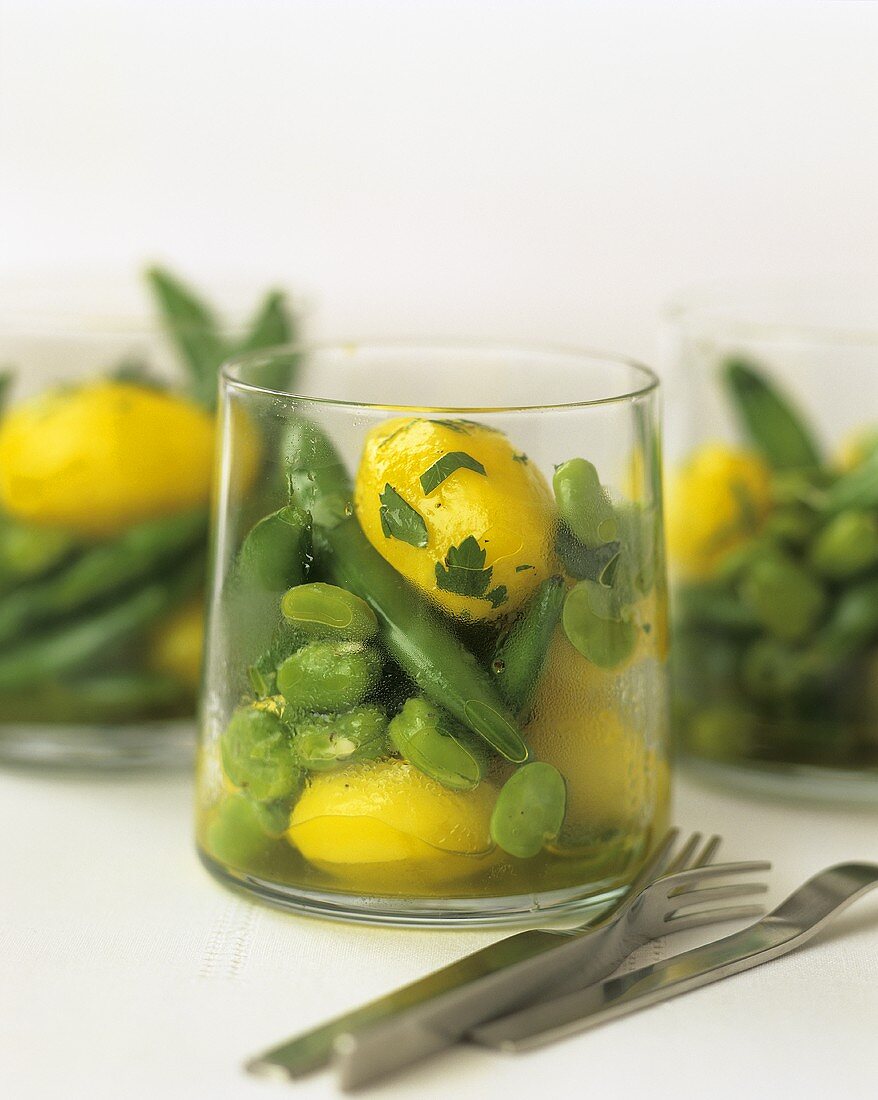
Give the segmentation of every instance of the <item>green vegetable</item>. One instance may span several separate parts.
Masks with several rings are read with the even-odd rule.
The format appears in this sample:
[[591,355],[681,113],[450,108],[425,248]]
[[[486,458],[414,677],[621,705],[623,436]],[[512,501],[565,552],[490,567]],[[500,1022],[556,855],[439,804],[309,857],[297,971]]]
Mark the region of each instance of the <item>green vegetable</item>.
[[205,838],[205,845],[209,853],[221,863],[243,870],[249,869],[266,848],[268,838],[264,829],[257,804],[251,802],[245,795],[236,794],[225,799],[217,808],[207,827]]
[[820,466],[821,461],[820,449],[809,427],[787,399],[753,365],[741,360],[730,360],[724,367],[723,379],[741,425],[753,443],[763,454],[771,466],[780,470]]
[[266,590],[274,592],[282,591],[304,582],[311,553],[311,524],[309,515],[295,505],[288,505],[256,522],[245,538],[239,554],[239,575],[252,580]]
[[291,421],[286,440],[286,461],[291,495],[297,504],[311,515],[314,527],[318,530],[333,528],[353,513],[352,490],[333,444],[317,426],[302,417]]
[[492,838],[499,848],[513,856],[526,859],[536,856],[548,842],[555,840],[560,833],[566,810],[566,786],[563,778],[556,768],[545,762],[533,762],[517,770],[506,782],[500,792],[492,814],[490,826]]
[[606,569],[620,554],[621,544],[617,539],[591,549],[579,541],[566,525],[561,524],[556,535],[556,552],[567,573],[575,579],[599,581]]
[[142,632],[197,589],[203,578],[203,563],[199,561],[190,564],[169,579],[155,579],[109,605],[68,623],[60,625],[43,635],[36,635],[10,650],[0,653],[0,690],[12,690],[36,684],[85,666],[100,656],[114,651],[123,643]]
[[561,577],[550,577],[540,585],[524,610],[515,621],[496,649],[491,667],[500,692],[512,712],[519,714],[525,711],[539,681],[553,635],[560,619],[566,589]]
[[267,710],[250,707],[241,707],[235,711],[219,740],[223,769],[232,783],[246,791],[251,798],[268,802],[290,797],[297,793],[301,785],[301,772],[294,753],[291,734],[276,715]]
[[486,550],[480,547],[477,540],[472,536],[467,536],[459,546],[451,546],[442,563],[437,562],[435,568],[437,588],[459,595],[487,599],[494,609],[506,602],[508,598],[507,588],[503,584],[488,591],[494,568],[485,566]]
[[206,531],[206,515],[200,511],[142,524],[132,528],[110,542],[96,546],[75,559],[62,571],[40,582],[8,594],[0,604],[0,644],[10,641],[34,625],[56,620],[92,605],[100,599],[146,579],[152,574],[182,557],[186,552],[200,546]]
[[806,692],[813,683],[816,669],[812,654],[792,647],[786,643],[775,638],[763,637],[754,641],[745,653],[741,665],[741,678],[744,688],[755,700],[782,701]]
[[286,622],[301,635],[310,640],[321,640],[332,638],[336,640],[362,642],[368,640],[377,632],[378,624],[374,611],[363,599],[339,587],[321,582],[313,582],[292,587],[281,600],[281,609]]
[[754,560],[740,584],[740,594],[744,604],[771,635],[780,641],[793,642],[801,640],[814,630],[826,610],[827,596],[822,586],[801,566],[791,558],[779,551]]
[[217,395],[217,376],[219,367],[230,352],[230,347],[221,335],[219,322],[212,310],[187,287],[164,269],[152,268],[146,272],[146,278],[155,298],[161,318],[170,339],[175,346],[190,374],[190,391],[198,401],[210,408],[215,407]]
[[484,778],[485,762],[479,748],[471,743],[471,734],[440,708],[422,697],[408,698],[400,713],[389,724],[389,737],[400,755],[425,774],[447,788],[460,791],[473,790]]
[[379,513],[382,530],[386,538],[394,538],[416,547],[427,547],[428,535],[425,522],[421,515],[388,483],[379,497],[380,503]]
[[[326,507],[326,501],[350,501],[350,484],[346,472],[330,443],[315,425],[302,421],[294,432],[302,450],[291,453],[291,467],[303,468],[303,454],[319,455],[321,459],[312,478],[304,484],[314,507],[317,543],[334,582],[364,599],[376,613],[382,640],[388,652],[431,701],[447,709],[509,761],[524,762],[528,751],[515,722],[487,675],[429,603],[416,593],[369,543],[350,511],[337,518],[334,506]],[[330,515],[327,527],[319,524],[316,515]]]
[[560,518],[585,547],[594,549],[617,538],[618,526],[616,515],[608,494],[601,483],[595,465],[582,458],[576,458],[563,463],[555,469],[553,484]]
[[355,642],[310,642],[286,659],[277,669],[277,688],[291,708],[305,710],[340,710],[355,706],[376,686],[381,670],[381,659],[373,648]]
[[[296,324],[287,307],[284,295],[278,291],[271,291],[263,300],[244,338],[237,345],[223,336],[219,319],[209,306],[190,289],[164,269],[152,268],[145,275],[153,293],[164,326],[190,375],[190,390],[194,398],[209,408],[216,405],[219,369],[224,360],[232,355],[290,343],[296,337]],[[298,361],[290,357],[284,365],[284,384],[289,385]]]
[[385,751],[387,738],[387,719],[383,710],[376,706],[358,706],[347,712],[330,715],[313,715],[296,721],[293,726],[294,738],[293,745],[297,761],[304,770],[320,772],[331,770],[354,762],[376,759]]
[[847,659],[870,644],[878,643],[878,578],[870,578],[849,588],[839,595],[818,638],[818,647],[833,660]]
[[755,612],[725,586],[714,583],[680,585],[675,594],[675,600],[680,618],[690,625],[703,628],[714,628],[730,634],[748,635],[759,630],[761,623]]
[[4,410],[8,397],[9,392],[15,380],[15,375],[13,371],[9,370],[0,371],[0,414]]
[[753,750],[757,720],[751,712],[739,706],[726,704],[709,707],[694,714],[689,721],[687,736],[689,749],[699,755],[717,759],[738,759],[747,755]]
[[562,621],[566,637],[580,653],[598,667],[609,669],[616,667],[625,661],[634,650],[637,638],[636,626],[626,617],[626,612],[611,589],[592,581],[580,582],[566,594],[562,615]]
[[38,687],[22,688],[12,693],[4,692],[0,700],[0,709],[4,721],[82,723],[107,724],[147,717],[151,718],[189,714],[193,704],[190,690],[173,677],[150,671],[118,671],[99,674],[80,674],[69,682],[57,681],[41,682]]
[[821,502],[821,510],[829,514],[833,514],[848,509],[878,508],[878,450],[869,456],[866,461],[842,475],[830,486],[826,489]]
[[234,351],[236,355],[262,349],[272,348],[291,343],[297,338],[297,328],[295,320],[288,308],[285,293],[276,290],[268,293],[258,309],[248,328],[247,335]]
[[54,569],[72,554],[76,546],[73,538],[64,531],[30,526],[0,515],[0,592],[6,591],[38,578]]
[[460,469],[467,469],[482,475],[487,475],[484,466],[470,455],[461,451],[456,451],[445,454],[428,468],[419,478],[425,496],[429,495],[450,476]]
[[819,533],[811,546],[809,558],[811,566],[823,576],[833,580],[845,580],[867,571],[878,563],[878,514],[858,511],[844,511],[833,517]]

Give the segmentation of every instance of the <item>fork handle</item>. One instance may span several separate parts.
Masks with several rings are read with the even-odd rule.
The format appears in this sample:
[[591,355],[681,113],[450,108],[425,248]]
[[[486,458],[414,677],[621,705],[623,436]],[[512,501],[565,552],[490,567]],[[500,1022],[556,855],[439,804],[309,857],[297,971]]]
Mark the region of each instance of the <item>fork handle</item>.
[[532,951],[469,977],[417,1006],[346,1035],[336,1043],[340,1083],[344,1089],[356,1088],[451,1047],[475,1026],[510,1012],[548,993],[572,969],[578,970],[581,980],[592,983],[609,975],[630,952],[644,941],[623,918],[627,915],[622,911],[597,928],[567,936],[564,940],[543,946],[537,955]]
[[[253,1073],[282,1074],[291,1078],[302,1077],[328,1064],[340,1038],[392,1019],[453,992],[469,988],[480,981],[536,958],[570,938],[570,933],[541,930],[529,930],[505,938],[458,961],[271,1049],[248,1062],[247,1067]],[[510,996],[499,1011],[509,1010],[523,1002]]]

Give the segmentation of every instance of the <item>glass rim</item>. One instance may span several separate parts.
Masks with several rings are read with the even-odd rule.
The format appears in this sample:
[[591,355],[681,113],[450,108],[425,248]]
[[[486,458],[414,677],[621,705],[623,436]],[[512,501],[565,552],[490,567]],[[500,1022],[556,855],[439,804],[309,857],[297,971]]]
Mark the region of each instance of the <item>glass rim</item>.
[[[224,387],[245,392],[355,410],[392,411],[407,413],[477,414],[562,411],[631,403],[650,396],[660,389],[660,376],[651,368],[633,357],[594,349],[527,341],[484,339],[393,339],[344,340],[295,342],[232,356],[221,364],[220,375]],[[279,356],[334,351],[357,352],[423,352],[428,350],[441,352],[512,353],[562,357],[633,370],[642,382],[639,387],[624,386],[624,391],[593,399],[565,402],[501,405],[411,405],[380,402],[355,401],[294,392],[296,388],[282,389],[261,385],[242,379],[237,372],[249,364],[268,363]]]
[[[809,299],[816,302],[821,295],[848,302],[852,296],[857,300],[874,306],[878,301],[878,280],[853,276],[816,278],[809,277],[718,280],[697,283],[681,289],[665,302],[661,310],[661,320],[667,324],[683,324],[686,320],[711,322],[715,331],[741,336],[796,340],[812,340],[828,344],[878,344],[878,307],[873,321],[858,323],[833,322],[813,316],[806,319],[783,317],[783,307],[801,310]],[[748,314],[756,303],[768,296],[774,296],[776,318],[763,320]]]

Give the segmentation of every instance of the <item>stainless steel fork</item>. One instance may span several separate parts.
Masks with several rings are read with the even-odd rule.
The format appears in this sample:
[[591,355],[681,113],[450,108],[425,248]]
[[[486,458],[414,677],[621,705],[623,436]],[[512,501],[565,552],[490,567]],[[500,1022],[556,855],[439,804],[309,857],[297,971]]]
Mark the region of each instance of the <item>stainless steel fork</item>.
[[[753,862],[691,867],[651,882],[608,918],[584,931],[541,933],[545,937],[554,937],[555,944],[534,955],[530,932],[504,941],[508,954],[503,969],[476,973],[472,980],[372,1026],[335,1039],[340,1083],[344,1089],[356,1089],[452,1046],[476,1026],[520,1007],[586,987],[612,973],[629,954],[650,941],[687,928],[761,915],[763,908],[752,904],[716,908],[713,903],[765,892],[767,886],[761,882],[720,883],[724,879],[755,875],[769,869],[769,863]],[[478,955],[463,961],[473,964]]]
[[[557,981],[570,964],[554,965],[554,953],[575,943],[588,941],[585,957],[599,933],[637,904],[641,891],[660,876],[708,865],[720,845],[720,838],[714,837],[703,846],[700,834],[694,834],[675,856],[678,833],[672,829],[650,856],[626,893],[608,913],[571,932],[532,930],[509,937],[405,987],[262,1054],[247,1064],[251,1072],[297,1078],[325,1065],[339,1052],[345,1065],[356,1067],[361,1062],[357,1052],[360,1039],[367,1039],[367,1029],[374,1035],[379,1024],[390,1026],[423,1009],[428,1015],[434,1010],[441,1012],[456,996],[493,993],[498,998],[496,1010],[490,1015],[479,1010],[477,1023],[530,1002],[543,989],[558,988]],[[688,923],[664,926],[652,935],[662,935],[696,923],[753,915],[752,907],[687,918]],[[455,1040],[446,1037],[446,1033],[423,1032],[438,1049]],[[533,960],[545,961],[548,952],[553,952],[548,974],[544,977],[540,968],[527,966]],[[371,1039],[358,1049],[367,1052],[372,1048]],[[643,915],[646,903],[640,902],[636,911]],[[422,1056],[409,1047],[413,1059]],[[685,903],[675,903],[674,913]]]

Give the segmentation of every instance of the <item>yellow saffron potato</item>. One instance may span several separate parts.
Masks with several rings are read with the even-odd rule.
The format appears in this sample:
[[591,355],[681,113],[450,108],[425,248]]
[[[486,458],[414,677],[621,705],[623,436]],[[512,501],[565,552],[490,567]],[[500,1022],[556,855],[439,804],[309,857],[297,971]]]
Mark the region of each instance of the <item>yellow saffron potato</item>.
[[62,527],[85,537],[109,537],[137,523],[169,515],[208,503],[214,458],[214,423],[211,414],[180,396],[127,382],[100,381],[75,388],[50,391],[15,407],[0,422],[0,506],[15,517],[38,525]]
[[[494,619],[517,609],[550,573],[553,565],[554,504],[552,493],[540,471],[499,432],[468,421],[447,421],[405,417],[388,420],[368,434],[356,481],[355,502],[357,517],[371,543],[393,567],[448,613],[478,621]],[[467,461],[442,478],[441,462],[451,469],[461,454]]]

